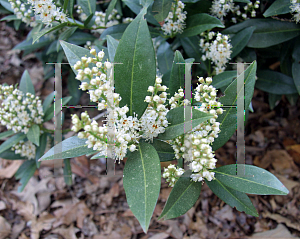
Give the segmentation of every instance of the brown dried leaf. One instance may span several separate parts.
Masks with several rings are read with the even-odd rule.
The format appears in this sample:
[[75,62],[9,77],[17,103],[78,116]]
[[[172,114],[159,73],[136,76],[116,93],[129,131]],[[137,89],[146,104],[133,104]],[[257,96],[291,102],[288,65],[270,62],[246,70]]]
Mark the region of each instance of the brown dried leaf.
[[22,165],[23,161],[24,160],[13,160],[11,164],[5,168],[1,168],[0,171],[0,178],[10,178],[14,176],[20,166]]
[[6,239],[9,234],[10,236],[11,230],[11,226],[6,220],[4,217],[0,216],[0,239]]
[[70,227],[66,228],[57,228],[51,231],[54,233],[60,234],[62,236],[66,239],[77,239],[76,234],[79,230],[80,231],[78,228],[74,228],[73,224],[71,224]]

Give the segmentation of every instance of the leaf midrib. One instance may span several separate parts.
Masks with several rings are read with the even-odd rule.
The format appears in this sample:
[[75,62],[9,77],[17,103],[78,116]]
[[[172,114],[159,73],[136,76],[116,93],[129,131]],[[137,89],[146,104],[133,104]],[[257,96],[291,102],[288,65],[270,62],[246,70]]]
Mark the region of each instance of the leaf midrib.
[[145,168],[144,161],[142,153],[141,147],[140,145],[139,149],[141,160],[143,169],[144,179],[145,196],[145,228],[146,226],[147,210],[147,196],[146,198],[147,192],[146,181],[146,177]]

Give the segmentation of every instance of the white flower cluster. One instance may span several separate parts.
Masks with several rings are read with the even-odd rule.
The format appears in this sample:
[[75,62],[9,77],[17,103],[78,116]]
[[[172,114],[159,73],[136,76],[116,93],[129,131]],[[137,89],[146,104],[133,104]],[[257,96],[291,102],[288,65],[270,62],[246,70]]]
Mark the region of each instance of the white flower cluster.
[[35,158],[36,152],[36,146],[30,141],[29,140],[25,142],[22,139],[21,141],[14,145],[11,149],[12,150],[16,153],[14,154],[19,154],[23,157],[25,157],[29,159],[27,160],[33,159]]
[[69,21],[67,19],[67,18],[66,14],[61,10],[61,8],[56,6],[52,1],[53,0],[28,0],[28,4],[29,3],[32,5],[35,12],[41,19],[43,23],[47,24],[47,26],[52,26],[52,22],[56,20],[57,21],[61,23]]
[[300,4],[299,0],[291,0],[291,7],[290,5],[291,12],[293,15],[293,17],[297,24],[298,23],[300,22]]
[[171,11],[169,13],[167,17],[164,21],[164,23],[162,26],[162,31],[163,29],[165,35],[170,35],[171,37],[178,32],[178,33],[182,33],[184,28],[185,28],[185,25],[184,20],[185,22],[187,12],[185,11],[183,11],[183,9],[185,5],[180,0],[176,0],[175,3],[172,3]]
[[214,157],[214,153],[210,145],[214,142],[214,139],[218,137],[220,123],[216,121],[218,115],[223,113],[223,111],[221,103],[217,101],[216,95],[217,91],[213,86],[210,86],[212,79],[208,76],[205,81],[204,78],[200,76],[199,81],[201,84],[197,86],[195,96],[194,95],[195,101],[200,102],[201,106],[197,109],[202,112],[211,114],[213,117],[209,120],[200,124],[191,131],[185,135],[180,136],[173,140],[165,142],[171,143],[175,152],[175,156],[177,159],[181,158],[185,158],[185,155],[190,156],[184,160],[190,161],[189,168],[193,172],[190,177],[196,182],[202,182],[204,177],[210,182],[214,177],[214,173],[208,170],[215,168],[216,160]]
[[[216,75],[222,73],[225,69],[226,64],[231,58],[230,59],[232,45],[229,42],[229,38],[227,35],[223,35],[220,33],[215,34],[217,33],[211,31],[211,32],[206,33],[206,32],[201,33],[200,36],[205,37],[205,39],[201,38],[200,41],[200,47],[202,48],[202,52],[206,54],[201,56],[203,61],[208,60],[212,61],[210,62],[214,64],[215,64],[214,70]],[[216,36],[215,40],[211,41],[215,35],[217,35]]]
[[[243,12],[241,12],[239,6],[237,6],[235,13],[237,16],[241,17],[240,21],[243,21],[250,18],[250,17],[247,16],[250,15],[252,17],[256,17],[256,10],[254,10],[259,8],[260,1],[258,0],[254,3],[250,2],[245,6],[243,8]],[[233,23],[237,23],[237,19],[234,17],[231,19]]]
[[[111,26],[119,24],[119,22],[120,21],[116,20],[121,18],[116,9],[113,9],[111,13],[108,17],[108,21],[106,25],[105,26],[105,21],[106,13],[101,11],[95,11],[95,21],[93,26],[91,27],[95,30],[93,30],[90,32],[96,33],[97,31],[100,35],[105,29],[96,29],[99,27],[111,27]],[[79,15],[79,17],[81,21],[85,21],[88,17],[83,11],[81,7],[82,6],[77,6],[77,11],[76,11]],[[126,19],[129,20],[131,19]]]
[[229,11],[233,12],[237,9],[236,8],[234,4],[233,0],[215,0],[212,2],[212,6],[210,10],[211,15],[216,17],[222,21],[223,24],[224,22],[224,17],[226,17],[229,12]]
[[37,97],[30,93],[26,93],[26,95],[20,90],[16,89],[12,86],[6,86],[0,85],[0,100],[2,100],[0,111],[0,120],[1,124],[6,126],[8,130],[12,129],[15,133],[18,132],[22,132],[26,134],[31,126],[34,124],[42,124],[43,120],[44,113],[43,112],[42,103],[38,96]]
[[31,15],[32,11],[29,7],[29,9],[26,9],[25,5],[23,2],[22,4],[20,0],[9,0],[12,10],[13,8],[14,13],[18,19],[22,20],[26,25],[30,25],[30,27],[35,27],[37,24],[37,22],[36,22],[31,19]]
[[175,184],[179,178],[184,172],[185,171],[181,168],[175,167],[175,165],[171,164],[166,168],[164,168],[164,172],[162,176],[164,178],[166,178],[166,180],[169,184],[170,187],[174,187]]
[[126,24],[127,23],[131,23],[134,19],[130,17],[127,17],[122,19],[122,23]]
[[[148,92],[152,93],[152,96],[145,96],[145,102],[149,103],[147,108],[140,120],[141,128],[143,132],[142,137],[153,142],[153,137],[157,137],[157,135],[164,132],[166,127],[168,126],[168,122],[166,117],[168,110],[164,105],[166,101],[167,97],[167,93],[165,92],[168,88],[164,85],[161,85],[162,81],[161,77],[157,77],[155,83],[154,87],[149,85]],[[163,92],[158,95],[159,91]]]

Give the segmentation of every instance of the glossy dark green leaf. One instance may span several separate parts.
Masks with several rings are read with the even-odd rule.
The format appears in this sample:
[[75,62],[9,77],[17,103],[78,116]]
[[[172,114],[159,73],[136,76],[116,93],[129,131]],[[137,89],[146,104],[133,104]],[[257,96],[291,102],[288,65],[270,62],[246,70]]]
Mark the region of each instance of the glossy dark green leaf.
[[15,12],[14,11],[11,7],[10,3],[9,2],[4,0],[0,0],[0,4],[6,9],[11,12]]
[[73,14],[74,4],[75,0],[69,0],[68,3],[67,12],[68,10],[68,16],[69,14],[72,18]]
[[93,159],[105,158],[106,156],[99,152],[100,153],[98,153],[92,157],[90,158]]
[[18,31],[21,23],[23,22],[20,20],[16,20],[13,22],[15,30]]
[[286,97],[291,105],[294,106],[296,105],[297,101],[299,98],[299,94],[297,93],[293,94],[286,94]]
[[249,19],[241,23],[236,24],[222,31],[222,34],[235,34],[244,29],[251,26],[255,26],[256,28],[254,32],[247,45],[248,47],[255,48],[264,48],[272,46],[289,40],[299,35],[300,33],[300,26],[292,22],[283,21],[279,21],[274,19]]
[[[220,132],[218,137],[214,141],[212,147],[214,151],[221,147],[226,143],[236,130],[237,126],[236,124],[237,120],[237,114],[236,103],[238,95],[237,94],[237,80],[241,80],[238,78],[233,81],[225,90],[225,95],[218,100],[225,106],[234,106],[230,108],[228,107],[222,109],[226,110],[222,113],[224,114],[219,115],[217,121],[221,123],[220,128],[221,132]],[[244,104],[245,109],[248,109],[253,95],[255,82],[256,70],[257,65],[255,60],[244,72],[244,79],[245,85],[244,89],[245,105]]]
[[72,97],[72,98],[68,103],[68,105],[77,105],[79,103],[81,96],[83,92],[79,87],[81,83],[79,80],[75,79],[75,75],[73,71],[70,71],[69,74],[68,79],[68,83],[67,85],[69,93]]
[[[230,164],[214,169],[213,172],[215,172],[215,177],[223,184],[233,189],[241,192],[250,194],[267,195],[287,195],[289,192],[285,186],[271,173],[264,169],[255,166],[244,164]],[[244,175],[238,176],[237,172],[240,168],[242,172],[245,168]]]
[[194,58],[196,62],[201,62],[202,65],[201,55],[202,56],[201,50],[199,46],[199,40],[200,40],[198,36],[194,36],[190,37],[180,38],[180,40],[181,44],[184,49],[185,53],[190,57]]
[[290,77],[292,77],[292,70],[293,60],[291,56],[293,52],[294,48],[295,42],[299,37],[298,37],[283,43],[282,44],[280,52],[280,59],[279,57],[280,65],[280,72]]
[[152,12],[153,14],[155,19],[159,22],[163,22],[167,17],[171,9],[172,4],[172,0],[155,0],[152,7]]
[[37,42],[34,44],[32,44],[32,39],[28,40],[24,40],[24,41],[16,45],[13,49],[14,50],[29,50],[34,51],[32,50],[38,49],[50,44],[53,41],[50,39],[45,37],[41,37],[38,42]]
[[291,9],[290,10],[291,1],[289,0],[275,0],[277,1],[273,2],[271,6],[265,11],[263,15],[264,17],[268,17],[278,15],[289,13]]
[[173,63],[172,65],[170,79],[172,79],[169,83],[169,89],[170,97],[174,96],[175,92],[178,92],[178,90],[181,86],[182,89],[184,89],[185,83],[185,65],[183,64],[176,64],[179,63],[185,63],[184,58],[183,58],[181,53],[177,50],[175,53]]
[[37,169],[35,160],[26,160],[19,168],[16,173],[15,175],[16,179],[20,179],[21,186],[18,187],[18,191],[19,193],[22,192],[25,187],[30,179],[34,174],[35,170]]
[[[47,121],[53,118],[54,116],[54,104],[51,104],[49,108],[48,108],[46,112],[44,112],[44,118],[43,116],[44,121]],[[63,106],[67,104],[72,98],[72,96],[67,96],[69,97],[65,97],[61,99],[62,104]],[[55,114],[60,114],[61,111],[59,111]]]
[[8,137],[16,133],[11,130],[9,130],[1,133],[0,134],[0,140],[4,138]]
[[174,160],[175,156],[175,154],[173,149],[171,145],[167,143],[160,140],[154,138],[152,143],[151,144],[156,150],[159,156],[160,160],[160,162],[163,162],[170,161]]
[[225,71],[213,77],[212,85],[217,89],[222,88],[220,87],[228,86],[237,75],[237,71],[233,71],[235,70],[231,71]]
[[15,160],[28,159],[24,157],[23,157],[19,154],[15,154],[15,152],[10,149],[5,150],[4,152],[0,153],[0,158],[5,159],[11,160]]
[[220,180],[217,179],[210,181],[205,180],[205,181],[209,187],[213,192],[216,195],[222,200],[234,209],[235,206],[238,211],[243,212],[243,211],[248,214],[253,216],[258,217],[259,215],[256,210],[248,196],[244,193],[235,190],[231,188],[225,186]]
[[77,29],[77,27],[69,27],[69,28],[65,30],[59,35],[57,44],[56,49],[58,51],[59,51],[60,43],[59,41],[61,40],[65,41],[69,39],[70,37],[71,36],[72,36]]
[[11,15],[1,18],[0,22],[1,21],[7,21],[18,20],[18,19],[16,15]]
[[32,83],[32,81],[29,74],[27,70],[25,70],[22,75],[20,83],[19,90],[23,92],[24,94],[29,93],[33,94],[34,96],[35,94],[35,92],[34,87]]
[[61,142],[53,147],[45,154],[38,160],[40,161],[58,159],[60,159],[71,158],[80,156],[85,155],[89,153],[95,152],[92,148],[88,148],[85,142],[88,140],[84,139],[80,139],[76,136],[73,136]]
[[84,13],[88,16],[91,14],[94,14],[96,10],[96,0],[77,0],[78,5],[81,6],[82,9]]
[[71,184],[72,186],[72,174],[70,160],[69,158],[65,159],[64,160],[64,170],[63,168],[64,175],[64,179],[66,184],[70,186]]
[[252,27],[248,27],[242,30],[236,34],[234,36],[231,40],[230,42],[232,46],[232,49],[231,58],[233,58],[239,54],[246,46],[250,39],[256,27],[254,26],[250,26]]
[[109,5],[106,11],[105,20],[105,26],[107,24],[108,20],[108,16],[110,15],[116,4],[117,0],[114,0],[110,1]]
[[[158,138],[162,140],[170,140],[190,131],[191,130],[184,129],[185,121],[184,117],[184,113],[185,111],[184,106],[182,106],[170,110],[167,114],[167,119],[170,124],[169,125],[165,130],[164,134],[159,134]],[[197,126],[201,123],[205,121],[211,119],[212,115],[205,113],[199,111],[199,110],[192,108],[192,128],[196,127]]]
[[5,151],[13,146],[17,143],[25,138],[27,136],[23,133],[19,133],[11,137],[4,142],[0,145],[0,153],[4,152]]
[[292,78],[279,72],[268,70],[261,70],[257,72],[258,81],[257,79],[255,86],[255,87],[266,92],[276,94],[290,94],[297,93],[297,89]]
[[275,94],[269,93],[268,96],[269,105],[271,110],[273,110],[277,104],[278,104],[281,99],[282,95],[280,94]]
[[292,68],[292,72],[294,83],[298,92],[299,95],[300,93],[300,45],[299,38],[298,36],[298,40],[295,44],[294,49],[292,55],[293,61]]
[[156,76],[156,69],[155,54],[151,37],[147,25],[146,21],[143,17],[147,9],[141,10],[141,12],[126,29],[119,43],[115,56],[114,61],[122,64],[118,64],[114,66],[115,79],[121,79],[115,82],[115,90],[122,97],[122,101],[120,101],[120,107],[127,105],[129,109],[128,115],[133,115],[134,111],[138,116],[136,117],[140,118],[147,107],[148,103],[144,102],[145,96],[149,94],[147,91],[148,86],[154,85]]
[[53,101],[54,99],[54,91],[50,93],[45,99],[43,103],[43,110],[45,113]]
[[58,40],[54,40],[49,46],[46,53],[48,55],[54,52],[57,52],[57,44],[59,43]]
[[172,61],[174,53],[171,48],[169,43],[167,41],[163,41],[165,42],[161,43],[157,50],[157,58],[158,66],[160,73],[164,75],[164,74],[170,70],[171,70],[172,65]]
[[32,125],[29,129],[29,130],[27,134],[27,138],[33,143],[38,146],[39,146],[40,140],[40,127],[37,125],[36,124]]
[[161,180],[161,170],[159,157],[154,147],[148,143],[140,142],[139,145],[138,150],[133,152],[129,155],[124,168],[123,183],[125,191],[128,204],[132,212],[135,216],[139,222],[144,232],[146,233],[148,229],[152,215],[156,205],[160,190]]
[[43,133],[40,138],[40,145],[41,146],[37,147],[36,151],[36,155],[35,159],[37,168],[39,168],[41,163],[42,162],[38,162],[39,158],[41,158],[45,152],[47,144],[47,133]]
[[217,27],[224,28],[224,26],[221,21],[217,18],[209,15],[205,13],[199,13],[187,18],[186,23],[186,28],[184,29],[182,34],[179,34],[176,36],[181,37],[188,37],[198,35],[207,30]]
[[125,23],[127,24],[120,24],[112,26],[104,30],[100,37],[102,40],[106,39],[106,36],[109,35],[115,39],[120,40],[122,36],[129,24],[130,23]]
[[200,195],[201,191],[201,183],[192,181],[190,177],[192,171],[188,170],[179,178],[172,190],[170,194],[163,210],[161,214],[158,219],[162,219],[166,220],[178,217],[186,213],[189,209],[193,207]]
[[65,14],[68,6],[69,0],[65,0],[63,6],[63,10]]
[[77,30],[68,40],[69,43],[77,45],[82,45],[86,43],[87,41],[91,41],[92,42],[96,39],[97,39],[96,37],[89,33],[84,32]]
[[58,30],[68,25],[67,24],[66,22],[60,24],[59,25],[48,28],[44,28],[44,29],[34,34],[33,35],[33,40],[32,44],[33,44],[39,39],[46,34],[51,32],[54,31]]
[[114,60],[115,54],[119,43],[120,42],[116,40],[112,37],[108,35],[107,38],[107,49],[108,47],[109,60],[110,62],[114,62]]

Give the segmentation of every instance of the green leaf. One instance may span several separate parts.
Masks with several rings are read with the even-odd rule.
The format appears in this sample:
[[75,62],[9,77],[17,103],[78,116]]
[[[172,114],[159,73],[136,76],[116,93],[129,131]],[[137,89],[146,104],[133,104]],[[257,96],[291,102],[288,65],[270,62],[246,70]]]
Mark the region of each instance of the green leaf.
[[16,20],[13,22],[15,30],[18,31],[21,23],[23,22],[20,20]]
[[46,55],[48,55],[54,52],[57,52],[57,44],[59,43],[58,40],[54,40],[49,46],[47,50]]
[[152,14],[153,14],[155,19],[159,22],[163,22],[167,17],[171,9],[172,4],[172,0],[155,0],[152,6]]
[[287,94],[286,97],[291,105],[293,106],[296,105],[297,101],[299,97],[299,94],[297,93],[293,94]]
[[77,27],[69,27],[69,28],[65,30],[59,35],[56,47],[57,52],[59,51],[60,45],[60,40],[61,40],[65,41],[69,39],[71,35],[75,34],[74,33],[77,29]]
[[253,33],[256,28],[255,26],[251,26],[244,29],[239,32],[232,38],[230,42],[232,46],[232,49],[231,58],[233,58],[239,54],[246,46],[250,39]]
[[[238,191],[249,194],[268,195],[287,195],[289,192],[283,184],[272,174],[266,170],[255,166],[244,164],[232,164],[220,167],[211,171],[215,172],[215,177],[223,184]],[[246,175],[238,176],[236,172],[239,166],[241,170],[245,169],[244,174]]]
[[213,192],[216,195],[222,200],[226,203],[233,208],[236,207],[237,210],[241,212],[243,211],[248,214],[253,216],[258,217],[259,215],[256,210],[248,196],[244,193],[240,192],[228,187],[221,183],[221,181],[217,179],[211,180],[213,181],[207,181],[205,178],[205,181],[209,187]]
[[94,14],[90,14],[86,20],[84,22],[84,27],[87,27],[89,23],[90,23],[94,16]]
[[81,156],[90,153],[95,152],[92,148],[88,148],[86,144],[86,139],[80,139],[76,136],[73,136],[57,144],[53,147],[45,154],[38,160],[41,161],[47,160],[60,159],[71,158]]
[[269,93],[268,96],[269,105],[271,110],[273,110],[277,104],[278,104],[281,99],[282,95],[280,94],[275,94]]
[[156,150],[159,156],[160,160],[160,162],[163,162],[170,161],[174,160],[175,154],[173,149],[171,145],[167,143],[160,140],[154,138],[152,143],[151,144]]
[[188,57],[190,57],[194,58],[196,62],[201,62],[202,65],[202,58],[201,60],[202,54],[199,45],[199,37],[197,36],[194,36],[190,37],[180,38],[180,40],[181,44],[184,49],[184,50]]
[[22,192],[25,187],[30,179],[34,174],[35,170],[37,169],[36,164],[34,160],[26,160],[19,168],[16,173],[15,175],[16,179],[20,179],[21,186],[18,187],[18,193]]
[[151,5],[154,1],[155,0],[139,0],[140,5],[142,5],[144,7],[148,8],[150,4]]
[[[167,119],[170,124],[165,130],[164,134],[160,134],[159,133],[158,138],[164,140],[170,140],[190,131],[190,129],[185,131],[184,126],[185,125],[184,112],[185,111],[184,106],[182,106],[170,110],[167,114]],[[205,113],[202,112],[196,109],[192,108],[192,128],[193,128],[197,126],[201,123],[205,121],[211,119],[212,115]]]
[[300,33],[300,27],[296,24],[292,22],[273,20],[275,19],[249,19],[241,23],[236,24],[222,31],[222,34],[235,34],[244,29],[251,26],[255,26],[256,28],[254,32],[247,45],[248,47],[255,48],[264,48],[278,44],[289,40],[299,35]]
[[33,94],[34,96],[35,94],[35,92],[34,87],[32,83],[32,81],[29,74],[27,70],[25,70],[22,75],[20,82],[19,90],[23,92],[24,94],[29,93]]
[[[220,132],[218,137],[214,141],[212,147],[214,151],[221,147],[226,143],[236,130],[237,126],[236,121],[237,123],[237,114],[236,103],[238,95],[237,94],[237,81],[239,78],[233,81],[225,90],[225,96],[221,97],[219,101],[225,106],[234,106],[230,108],[225,108],[223,114],[219,115],[217,121],[221,123],[220,128],[221,132]],[[244,91],[245,102],[244,109],[248,109],[253,95],[255,82],[256,69],[257,65],[255,60],[244,72],[244,80],[245,84]]]
[[222,88],[220,87],[228,86],[237,75],[237,71],[233,70],[234,71],[225,71],[213,77],[212,85],[217,89]]
[[125,31],[119,43],[115,56],[115,62],[124,63],[115,65],[114,70],[116,80],[117,79],[123,79],[121,80],[115,81],[115,89],[123,99],[120,103],[120,107],[127,105],[129,109],[128,115],[133,115],[134,111],[138,116],[136,117],[140,118],[147,107],[148,103],[144,101],[147,93],[148,86],[154,85],[156,76],[156,69],[155,54],[151,37],[147,25],[146,21],[143,17],[147,9],[143,9],[139,15],[133,20]]
[[96,38],[97,40],[97,38],[89,33],[87,33],[77,30],[68,40],[69,43],[77,45],[82,45],[86,43],[87,41],[91,41],[92,43]]
[[32,125],[29,129],[28,134],[27,132],[27,137],[30,141],[38,146],[39,146],[40,136],[40,127],[37,125],[36,124]]
[[129,155],[124,168],[123,183],[125,191],[128,204],[131,210],[139,222],[144,232],[146,233],[148,229],[152,215],[156,205],[160,190],[161,180],[161,169],[160,164],[159,157],[155,149],[152,145],[142,142],[140,142],[138,150],[133,152]]
[[10,148],[26,137],[26,135],[22,133],[19,133],[15,135],[8,139],[0,145],[0,153],[1,153]]
[[[47,121],[53,118],[54,116],[54,104],[52,104],[48,109],[45,113],[44,111],[44,118],[43,116],[44,121]],[[61,99],[62,105],[66,105],[72,98],[72,96],[67,96],[69,97],[65,97]],[[58,111],[56,114],[56,115],[60,113],[62,111]]]
[[41,146],[37,147],[36,152],[36,157],[35,159],[37,168],[39,168],[41,163],[42,162],[38,162],[39,158],[43,157],[42,156],[45,152],[47,144],[47,133],[43,133],[40,138],[40,145]]
[[74,0],[69,0],[68,3],[68,8],[67,9],[70,16],[73,16],[74,2]]
[[15,154],[15,152],[10,149],[5,150],[4,152],[0,153],[0,158],[5,159],[11,160],[15,160],[28,159],[24,157],[23,157],[19,154]]
[[68,79],[68,83],[67,85],[69,93],[72,97],[72,98],[69,102],[70,105],[77,105],[80,100],[81,96],[83,92],[81,91],[79,87],[81,83],[80,82],[79,80],[75,79],[75,75],[73,71],[70,71],[69,74]]
[[161,214],[158,218],[158,220],[162,218],[166,220],[178,217],[184,214],[191,208],[192,208],[198,199],[201,192],[201,183],[192,181],[190,177],[192,171],[188,170],[178,179],[170,194],[163,210]]
[[38,43],[37,41],[33,46],[32,41],[32,39],[28,40],[24,40],[24,41],[16,45],[13,49],[14,50],[32,50],[38,49],[50,44],[53,40],[50,39],[45,37],[41,37]]
[[11,7],[10,3],[9,2],[4,0],[0,0],[1,5],[6,9],[11,12],[15,12],[14,11]]
[[69,0],[65,0],[63,6],[63,11],[65,14],[68,6]]
[[54,31],[58,30],[68,25],[67,24],[65,21],[64,23],[62,23],[56,26],[48,28],[44,28],[44,29],[34,34],[33,35],[33,40],[32,44],[33,44],[40,38],[46,34],[51,32]]
[[158,66],[160,73],[164,75],[164,74],[170,70],[171,70],[172,64],[172,60],[174,53],[171,48],[169,43],[167,41],[163,41],[165,42],[161,43],[157,50],[157,58]]
[[[65,53],[69,63],[74,73],[77,74],[77,72],[73,67],[76,63],[76,62],[81,60],[81,57],[85,56],[88,57],[93,57],[95,56],[91,55],[89,50],[82,47],[77,46],[66,42],[62,40],[61,39],[60,43]],[[95,64],[90,64],[90,66],[95,66]]]
[[114,60],[115,54],[119,43],[120,42],[116,40],[112,37],[108,35],[107,38],[107,45],[109,57],[110,62],[114,62]]
[[184,89],[185,83],[184,81],[185,77],[185,65],[183,64],[176,64],[179,63],[185,63],[184,58],[183,58],[181,53],[177,50],[175,53],[175,54],[172,66],[171,71],[170,79],[172,79],[170,83],[169,81],[169,89],[170,97],[174,96],[175,92],[177,92],[180,87],[183,89]]
[[277,1],[273,2],[271,6],[265,11],[263,15],[264,17],[268,17],[278,15],[289,13],[291,9],[290,8],[291,3],[290,0],[275,0]]
[[102,40],[106,39],[106,36],[109,35],[115,39],[120,40],[124,32],[129,25],[129,23],[125,23],[127,24],[120,24],[112,26],[104,30],[100,37]]
[[299,38],[298,40],[295,44],[294,49],[292,55],[293,61],[292,68],[292,72],[294,83],[298,92],[299,95],[300,93],[300,47]]
[[96,0],[77,0],[78,5],[81,6],[82,9],[84,13],[88,16],[91,14],[95,14],[96,8]]
[[250,3],[250,0],[233,0],[233,2],[237,2],[246,3]]
[[8,21],[17,20],[19,19],[15,16],[17,15],[10,15],[8,16],[7,16],[1,19],[0,21]]
[[92,159],[105,158],[106,158],[106,156],[99,152],[100,153],[98,153],[91,158]]
[[286,75],[279,72],[268,70],[261,70],[257,72],[258,81],[257,79],[255,86],[255,87],[266,92],[276,94],[290,94],[297,93],[297,90],[295,86],[294,82],[292,78]]
[[114,8],[117,2],[117,0],[114,0],[110,1],[108,8],[106,10],[105,20],[105,24],[103,25],[106,25],[107,24],[109,15],[110,15]]
[[186,27],[181,35],[180,33],[176,36],[181,37],[188,37],[198,35],[207,30],[217,27],[223,28],[225,27],[219,19],[215,17],[209,15],[205,13],[201,13],[190,16],[186,21]]
[[46,112],[52,102],[54,98],[54,91],[50,93],[45,99],[43,103],[43,112]]
[[66,184],[70,186],[71,184],[72,186],[72,174],[70,160],[69,158],[65,159],[64,160],[64,170],[63,168],[64,175],[64,179]]
[[16,133],[11,130],[9,130],[1,133],[0,134],[0,140],[4,138],[8,137]]

